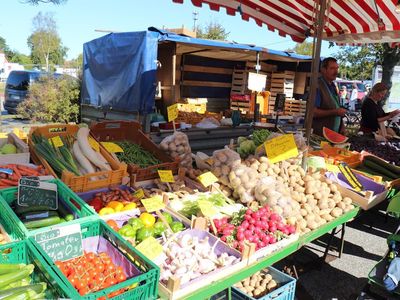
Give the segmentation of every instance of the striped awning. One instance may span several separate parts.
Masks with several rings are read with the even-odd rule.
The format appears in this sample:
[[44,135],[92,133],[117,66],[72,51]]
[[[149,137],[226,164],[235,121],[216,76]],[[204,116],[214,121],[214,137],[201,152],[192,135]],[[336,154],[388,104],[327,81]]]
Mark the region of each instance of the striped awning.
[[[325,15],[325,25],[323,33],[323,39],[341,44],[345,44],[388,43],[395,45],[400,42],[400,0],[322,0],[327,2],[327,7]],[[194,6],[200,7],[204,4],[208,4],[211,10],[219,11],[223,7],[228,15],[240,14],[243,20],[254,19],[259,26],[266,25],[269,30],[278,32],[282,37],[289,36],[296,42],[302,42],[308,37],[314,35],[319,0],[242,0],[238,1],[232,0],[191,0]],[[177,3],[183,3],[184,0],[171,0]]]

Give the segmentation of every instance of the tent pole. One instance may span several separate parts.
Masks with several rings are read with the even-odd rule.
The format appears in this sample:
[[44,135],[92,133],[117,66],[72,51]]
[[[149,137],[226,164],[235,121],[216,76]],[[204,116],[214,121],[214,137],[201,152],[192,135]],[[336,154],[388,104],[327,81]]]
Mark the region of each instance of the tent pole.
[[319,5],[317,26],[315,35],[316,37],[316,45],[314,39],[312,71],[310,86],[310,93],[307,101],[306,118],[305,120],[307,144],[309,145],[311,131],[316,93],[318,85],[318,80],[320,61],[320,56],[322,40],[322,35],[324,27],[325,21],[325,16],[326,4],[327,0],[320,0],[320,5]]

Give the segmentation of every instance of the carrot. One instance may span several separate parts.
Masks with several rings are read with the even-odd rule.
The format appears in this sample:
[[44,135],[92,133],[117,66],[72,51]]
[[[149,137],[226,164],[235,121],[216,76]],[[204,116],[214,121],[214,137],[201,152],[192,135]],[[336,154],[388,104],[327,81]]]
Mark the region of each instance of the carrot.
[[18,181],[7,179],[1,179],[0,182],[2,184],[13,186],[17,186],[18,185]]
[[20,172],[21,171],[19,171],[17,166],[16,165],[13,169],[14,173],[17,177],[18,179],[22,177],[22,176]]
[[40,173],[38,171],[31,168],[20,165],[18,165],[18,168],[21,173],[21,174],[25,175],[34,176],[38,176]]

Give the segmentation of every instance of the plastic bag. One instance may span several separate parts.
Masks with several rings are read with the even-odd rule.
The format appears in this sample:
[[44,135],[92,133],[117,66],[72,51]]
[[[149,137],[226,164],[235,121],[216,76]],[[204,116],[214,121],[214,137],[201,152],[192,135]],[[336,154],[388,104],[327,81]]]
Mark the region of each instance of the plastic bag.
[[176,132],[172,135],[168,136],[162,140],[160,144],[160,148],[165,151],[173,158],[180,158],[180,166],[188,168],[192,167],[192,160],[191,149],[187,135],[181,132]]
[[254,195],[254,189],[258,182],[259,175],[257,170],[253,169],[242,164],[232,166],[232,170],[229,175],[229,180],[230,184],[234,190],[234,191],[242,203],[246,204],[250,204],[251,202],[255,200]]
[[207,129],[218,128],[220,126],[220,122],[214,118],[213,117],[209,117],[207,118],[203,118],[202,121],[197,124],[196,125],[197,128],[203,128]]
[[241,163],[240,155],[236,152],[226,147],[225,149],[213,151],[211,170],[221,183],[229,187],[231,187],[228,176],[231,171],[232,167]]

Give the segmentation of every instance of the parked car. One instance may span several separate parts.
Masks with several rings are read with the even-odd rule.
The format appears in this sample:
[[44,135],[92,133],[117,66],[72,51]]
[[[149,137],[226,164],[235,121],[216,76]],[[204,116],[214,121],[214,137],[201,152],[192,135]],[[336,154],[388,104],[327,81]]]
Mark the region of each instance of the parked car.
[[356,110],[360,109],[363,100],[366,95],[366,88],[363,82],[355,80],[345,80],[339,79],[341,80],[336,80],[337,88],[338,86],[339,91],[343,89],[341,88],[345,85],[348,93],[348,99],[350,96],[353,88],[354,82],[357,86],[358,94],[357,100]]
[[27,96],[29,86],[34,82],[38,80],[43,73],[39,71],[34,71],[22,70],[20,71],[14,71],[10,72],[6,82],[4,98],[4,108],[10,113],[16,113],[18,104],[25,100]]

